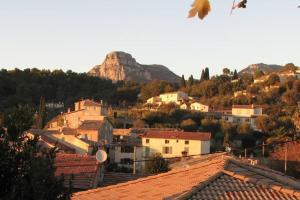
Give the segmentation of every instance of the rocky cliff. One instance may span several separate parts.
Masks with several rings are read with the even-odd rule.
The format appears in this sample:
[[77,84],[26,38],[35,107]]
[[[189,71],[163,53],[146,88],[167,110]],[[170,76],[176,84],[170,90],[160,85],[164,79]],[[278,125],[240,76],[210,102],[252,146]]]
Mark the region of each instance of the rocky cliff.
[[96,76],[113,80],[113,81],[126,80],[131,80],[139,82],[147,82],[155,79],[160,80],[164,80],[170,82],[177,82],[181,79],[176,74],[171,71],[166,67],[161,65],[143,65],[138,63],[130,54],[123,52],[112,52],[107,55],[104,61],[101,65],[97,65],[91,69],[88,73],[93,76]]

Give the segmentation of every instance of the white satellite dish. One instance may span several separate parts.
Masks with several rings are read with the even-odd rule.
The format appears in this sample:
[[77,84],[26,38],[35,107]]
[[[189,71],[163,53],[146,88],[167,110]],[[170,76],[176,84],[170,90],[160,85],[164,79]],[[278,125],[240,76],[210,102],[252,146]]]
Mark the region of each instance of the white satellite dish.
[[100,163],[102,163],[106,161],[107,159],[107,153],[103,150],[98,150],[96,153],[96,160]]

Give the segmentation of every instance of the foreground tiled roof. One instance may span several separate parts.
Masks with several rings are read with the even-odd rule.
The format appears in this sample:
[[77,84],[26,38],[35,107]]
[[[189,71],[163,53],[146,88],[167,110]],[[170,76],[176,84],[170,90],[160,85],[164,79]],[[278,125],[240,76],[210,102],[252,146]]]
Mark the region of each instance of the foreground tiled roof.
[[179,139],[190,140],[194,140],[209,141],[211,137],[211,133],[209,132],[186,132],[168,131],[150,131],[143,135],[143,137],[148,138],[153,138],[172,139]]
[[83,121],[81,125],[80,125],[78,129],[83,130],[97,130],[101,128],[103,126],[104,122],[105,121],[93,120],[85,120],[87,121]]
[[98,165],[96,160],[94,156],[83,155],[73,154],[57,154],[55,161],[56,171],[54,175],[59,176],[63,174],[66,180],[65,183],[67,185],[69,184],[69,180],[72,179],[72,186],[76,189],[89,189],[94,188],[96,183],[99,176],[99,174],[100,166]]
[[74,200],[83,200],[90,199],[97,200],[110,199],[114,200],[119,199],[126,199],[130,200],[139,199],[224,199],[262,199],[266,200],[281,199],[300,199],[300,182],[281,173],[269,169],[258,167],[248,165],[239,161],[234,160],[226,156],[220,155],[195,164],[187,165],[183,168],[178,169],[174,169],[166,173],[161,174],[139,179],[134,181],[96,189],[83,192],[75,193],[72,198]]

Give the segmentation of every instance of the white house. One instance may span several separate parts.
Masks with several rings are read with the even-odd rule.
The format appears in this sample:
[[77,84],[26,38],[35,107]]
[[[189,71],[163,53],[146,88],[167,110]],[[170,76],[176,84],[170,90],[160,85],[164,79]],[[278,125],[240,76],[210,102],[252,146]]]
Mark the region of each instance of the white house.
[[174,103],[178,105],[182,104],[184,102],[189,100],[189,98],[187,94],[181,91],[176,91],[178,92],[173,92],[161,94],[158,96],[149,98],[147,101],[147,104],[158,105],[165,104]]
[[250,117],[254,115],[262,115],[262,107],[257,105],[253,105],[253,104],[251,105],[233,105],[232,110],[232,115],[239,116]]
[[161,100],[161,102],[166,104],[170,103],[174,103],[179,104],[183,102],[183,101],[187,101],[189,98],[187,94],[181,91],[177,91],[177,92],[166,93],[162,94],[159,96]]
[[161,153],[163,157],[167,158],[181,156],[186,153],[188,155],[195,155],[206,154],[210,153],[210,145],[211,133],[207,132],[193,132],[159,131],[150,131],[142,136],[143,156],[148,157],[156,153]]
[[232,114],[224,114],[222,115],[222,119],[228,122],[239,124],[243,123],[247,123],[252,127],[250,128],[256,129],[255,125],[255,121],[257,117],[263,115],[262,108],[261,106],[255,105],[251,104],[253,105],[233,105],[232,110]]
[[207,105],[202,104],[198,102],[195,102],[190,105],[192,111],[193,110],[203,112],[208,112],[209,110],[209,106]]

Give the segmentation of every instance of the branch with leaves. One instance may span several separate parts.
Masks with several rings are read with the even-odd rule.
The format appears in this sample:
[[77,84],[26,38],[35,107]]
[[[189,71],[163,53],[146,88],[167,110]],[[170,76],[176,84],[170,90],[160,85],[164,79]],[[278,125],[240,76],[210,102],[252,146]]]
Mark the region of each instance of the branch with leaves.
[[[191,18],[196,16],[196,15],[202,20],[206,17],[211,10],[210,0],[194,0],[194,3],[190,6],[192,7],[189,13],[188,17]],[[240,8],[246,8],[247,0],[242,0],[238,3],[236,5],[235,0],[233,1],[233,5],[231,9],[231,14],[233,10],[233,9]]]

